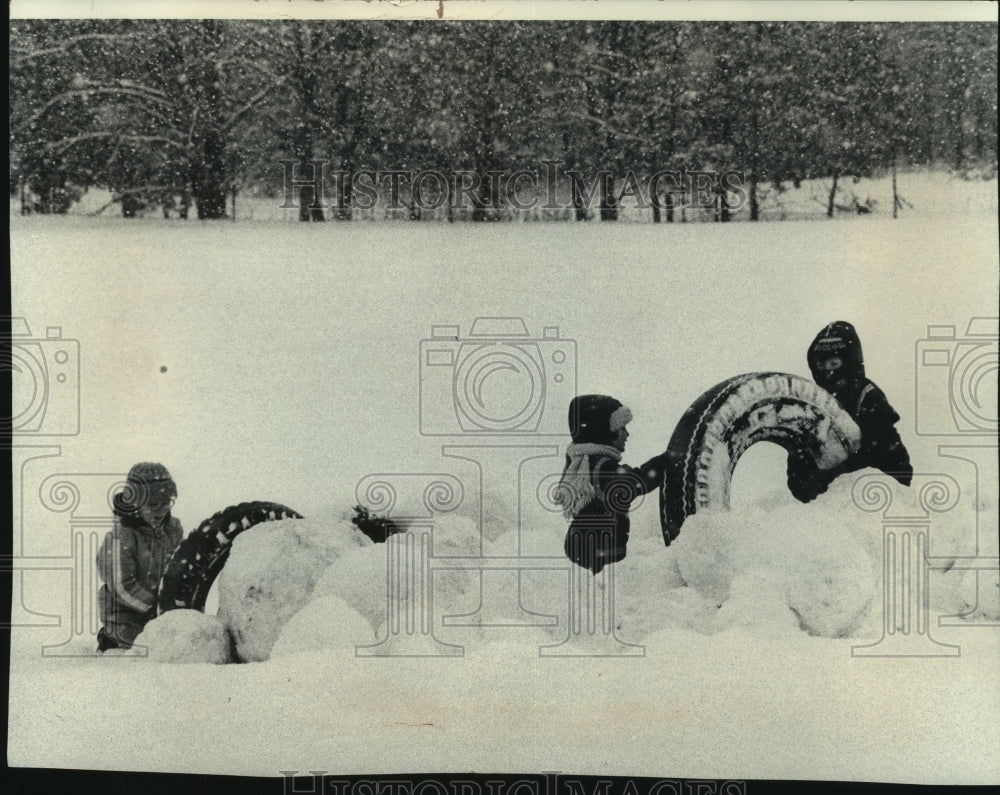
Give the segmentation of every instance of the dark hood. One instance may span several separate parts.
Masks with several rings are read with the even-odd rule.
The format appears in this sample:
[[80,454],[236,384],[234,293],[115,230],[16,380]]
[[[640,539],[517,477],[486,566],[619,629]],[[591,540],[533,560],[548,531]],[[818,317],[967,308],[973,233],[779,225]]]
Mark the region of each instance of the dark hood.
[[836,321],[829,324],[819,332],[809,347],[807,355],[808,365],[815,381],[821,382],[818,364],[824,359],[832,355],[840,356],[844,363],[845,376],[853,382],[865,378],[863,354],[860,340],[853,325],[845,321]]

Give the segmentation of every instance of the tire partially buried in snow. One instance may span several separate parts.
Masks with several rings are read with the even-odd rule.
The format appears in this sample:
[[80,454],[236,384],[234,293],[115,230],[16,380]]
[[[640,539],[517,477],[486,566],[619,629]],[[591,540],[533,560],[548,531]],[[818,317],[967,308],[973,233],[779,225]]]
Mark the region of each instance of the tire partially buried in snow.
[[686,518],[702,508],[711,507],[728,509],[732,473],[740,457],[753,444],[763,441],[776,443],[787,451],[807,450],[821,468],[829,468],[844,461],[859,449],[860,429],[832,395],[814,383],[797,375],[764,372],[743,374],[720,383],[700,396],[684,414],[675,429],[668,445],[668,458],[660,493],[661,521],[664,543],[668,545],[676,538]]
[[295,511],[277,503],[256,501],[228,507],[202,522],[176,549],[167,564],[159,587],[158,610],[159,614],[176,609],[192,609],[204,612],[206,599],[213,583],[227,560],[233,539],[248,528],[264,522],[303,517]]

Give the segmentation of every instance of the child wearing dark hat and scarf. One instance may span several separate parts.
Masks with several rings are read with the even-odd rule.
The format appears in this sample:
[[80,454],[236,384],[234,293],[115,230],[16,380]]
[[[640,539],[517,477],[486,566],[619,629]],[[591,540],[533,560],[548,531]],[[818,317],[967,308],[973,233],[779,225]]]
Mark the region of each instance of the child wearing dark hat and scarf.
[[134,465],[129,472],[124,489],[113,496],[114,526],[105,537],[97,556],[98,571],[104,583],[98,594],[102,626],[98,633],[98,652],[111,648],[130,648],[146,623],[156,616],[159,583],[168,560],[183,538],[182,524],[169,513],[177,495],[177,488],[169,472],[161,463],[142,462]]
[[638,469],[620,463],[629,434],[625,426],[632,420],[631,411],[618,400],[606,395],[584,395],[573,398],[569,408],[569,423],[572,441],[567,450],[565,466],[555,499],[563,508],[564,515],[570,523],[564,545],[566,555],[576,564],[597,574],[606,565],[625,558],[630,529],[629,508],[636,498],[654,489],[660,484],[665,463],[665,453],[652,459]]
[[901,485],[910,486],[913,472],[908,453],[895,427],[900,418],[881,389],[866,377],[860,339],[854,327],[845,321],[837,321],[827,325],[815,338],[808,349],[807,360],[815,382],[832,394],[844,409],[857,423],[861,432],[861,449],[845,462],[831,469],[820,469],[807,451],[798,451],[789,455],[787,473],[789,489],[799,501],[808,502],[827,490],[830,483],[839,475],[868,467],[876,468],[895,478]]

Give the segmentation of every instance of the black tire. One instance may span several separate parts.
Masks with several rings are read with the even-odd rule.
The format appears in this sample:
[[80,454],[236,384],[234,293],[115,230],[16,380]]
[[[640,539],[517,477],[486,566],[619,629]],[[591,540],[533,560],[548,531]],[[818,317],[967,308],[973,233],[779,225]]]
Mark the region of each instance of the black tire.
[[700,396],[683,415],[670,439],[660,496],[661,525],[665,544],[669,545],[677,536],[685,519],[703,507],[728,508],[731,475],[740,457],[752,444],[763,441],[775,442],[787,451],[805,450],[824,468],[840,463],[859,448],[860,432],[856,424],[833,396],[811,381],[796,375],[764,372],[739,375],[717,385]]
[[159,587],[158,614],[175,609],[194,609],[204,612],[205,603],[212,585],[228,558],[233,539],[246,529],[262,522],[303,517],[295,511],[277,503],[257,502],[243,503],[225,508],[204,521],[179,544],[167,564]]

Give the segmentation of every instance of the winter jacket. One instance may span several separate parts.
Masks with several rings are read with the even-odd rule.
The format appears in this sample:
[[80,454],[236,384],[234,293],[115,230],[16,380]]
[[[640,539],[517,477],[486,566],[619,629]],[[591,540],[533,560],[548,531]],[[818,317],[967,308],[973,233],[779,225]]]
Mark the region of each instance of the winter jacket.
[[99,592],[99,604],[103,625],[103,637],[122,647],[130,647],[147,622],[155,617],[159,583],[170,556],[183,538],[183,531],[180,521],[168,514],[159,528],[152,528],[135,515],[121,515],[116,512],[113,529],[107,533],[97,555],[98,571],[104,582]]
[[860,340],[850,323],[838,322],[828,326],[818,335],[809,349],[808,360],[815,379],[821,383],[820,362],[831,339],[837,342],[836,354],[844,359],[844,383],[829,390],[841,406],[857,423],[861,432],[860,450],[839,466],[826,470],[819,469],[810,455],[802,450],[789,456],[787,473],[789,489],[798,500],[807,502],[826,491],[830,483],[839,475],[869,467],[881,470],[906,486],[910,485],[913,472],[908,453],[895,427],[900,418],[881,389],[865,376]]
[[[620,463],[618,459],[609,455],[593,454],[587,456],[592,497],[574,512],[565,538],[564,549],[568,558],[576,564],[597,574],[605,565],[625,559],[630,530],[630,519],[628,513],[634,500],[661,485],[664,466],[664,456],[655,457],[638,469]],[[570,465],[570,455],[567,455],[567,470]]]

